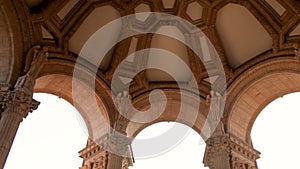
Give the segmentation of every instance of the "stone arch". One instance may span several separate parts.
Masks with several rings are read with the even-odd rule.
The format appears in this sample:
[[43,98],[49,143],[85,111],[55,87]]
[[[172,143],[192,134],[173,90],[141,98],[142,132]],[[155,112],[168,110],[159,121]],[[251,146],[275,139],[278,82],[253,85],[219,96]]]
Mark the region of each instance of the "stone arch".
[[[88,129],[89,137],[92,138],[98,138],[105,134],[107,134],[110,130],[111,123],[113,114],[112,107],[113,103],[107,98],[112,98],[105,92],[109,89],[103,88],[105,86],[101,80],[97,78],[95,83],[97,84],[97,88],[95,89],[90,88],[88,81],[87,83],[88,78],[94,78],[84,71],[84,75],[82,79],[78,78],[73,78],[72,74],[74,67],[74,63],[58,60],[49,60],[45,65],[37,80],[34,88],[34,92],[41,92],[53,94],[59,97],[63,98],[74,106],[79,112],[83,118]],[[74,101],[72,89],[74,85],[77,85],[73,88],[80,91],[81,96],[77,97]],[[96,102],[93,101],[95,97]]]
[[[174,157],[176,156],[177,163],[175,168],[179,166],[192,168],[195,167],[195,164],[200,165],[204,165],[200,158],[204,158],[206,145],[201,135],[193,128],[181,122],[172,122],[160,121],[152,124],[144,128],[135,136],[133,141],[131,145],[133,154],[135,158],[135,163],[137,163],[137,168],[140,168],[139,163],[143,165],[139,160],[146,160],[153,164],[146,165],[159,164],[164,164],[161,166],[168,167],[163,165],[168,163],[173,160],[174,162]],[[196,158],[181,158],[186,155],[189,156],[196,156]],[[157,159],[165,159],[159,163],[156,162]],[[192,165],[187,165],[186,162],[191,163],[195,163]],[[165,156],[164,157],[165,153],[170,155]],[[175,167],[173,166],[169,164],[168,166]],[[134,168],[136,164],[132,167]]]
[[299,62],[296,62],[294,58],[284,57],[266,60],[250,68],[240,75],[233,84],[229,87],[227,100],[227,104],[225,108],[225,112],[226,128],[229,133],[238,137],[250,145],[252,144],[250,135],[253,124],[255,120],[264,107],[277,98],[286,94],[298,91],[300,91],[300,73],[299,75],[300,66]]
[[2,6],[0,6],[0,31],[1,35],[0,40],[0,52],[1,50],[0,56],[1,60],[0,67],[1,68],[0,73],[1,71],[0,78],[0,82],[5,83],[7,83],[10,79],[11,74],[12,72],[11,68],[14,62],[13,59],[13,53],[12,49],[13,47],[12,43],[11,32],[10,27],[7,20],[7,17]]
[[[32,36],[32,30],[29,24],[27,23],[28,19],[28,14],[26,10],[22,8],[21,3],[13,1],[5,1],[1,3],[0,10],[0,34],[1,32],[0,41],[0,61],[1,59],[0,68],[0,83],[9,84],[14,84],[19,76],[23,73],[23,68],[24,56],[27,50],[31,47],[33,38]],[[22,20],[25,22],[20,22]]]
[[12,30],[7,13],[4,6],[0,5],[0,35],[1,33],[0,40],[0,61],[1,59],[0,68],[0,73],[1,71],[0,78],[0,83],[9,83],[12,76],[14,70],[15,60],[13,56],[14,56],[14,47],[13,43]]
[[[192,128],[205,140],[209,137],[211,131],[209,123],[206,119],[207,113],[209,108],[201,98],[200,102],[200,106],[197,110],[194,105],[197,104],[197,100],[194,95],[190,92],[186,91],[181,91],[177,89],[161,89],[166,96],[167,103],[161,114],[155,119],[148,122],[143,123],[139,123],[131,121],[127,127],[127,135],[132,138],[136,138],[137,134],[147,127],[151,125],[159,122],[168,121],[176,122],[184,124]],[[163,102],[163,98],[161,97],[159,93],[151,93],[152,97],[155,98],[154,101],[151,101],[151,105],[148,99],[150,92],[147,92],[133,99],[132,103],[135,108],[141,111],[147,111],[150,106],[154,106],[160,107],[159,103]],[[189,113],[196,113],[197,111],[197,115],[196,119],[189,119]],[[183,106],[182,112],[180,112],[180,107]],[[146,112],[151,113],[155,114],[155,112]],[[193,124],[189,123],[193,121]]]

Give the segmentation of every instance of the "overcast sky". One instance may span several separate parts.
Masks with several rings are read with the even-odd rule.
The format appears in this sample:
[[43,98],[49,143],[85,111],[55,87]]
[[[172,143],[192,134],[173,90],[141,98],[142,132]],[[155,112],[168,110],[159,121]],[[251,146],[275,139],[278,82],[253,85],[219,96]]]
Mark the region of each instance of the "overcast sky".
[[[78,151],[85,147],[87,137],[82,125],[78,119],[76,110],[67,102],[53,95],[35,94],[35,98],[42,102],[38,109],[28,116],[21,124],[6,165],[4,169],[54,169],[78,169],[82,164],[82,160],[78,156]],[[300,93],[287,95],[278,99],[271,104],[261,113],[256,121],[252,132],[253,142],[256,149],[262,152],[261,157],[258,163],[260,169],[280,169],[284,168],[295,169],[299,167],[298,163],[300,148],[299,144],[300,140],[298,128],[300,128],[300,114],[299,109]],[[202,162],[205,146],[199,135],[195,131],[191,130],[190,134],[183,142],[167,153],[154,158],[143,160],[137,160],[133,167],[129,169],[143,169],[164,168],[180,169],[184,168],[193,169],[204,169]],[[137,137],[140,139],[154,136],[163,131],[162,128],[168,128],[173,123],[159,123],[143,130]]]

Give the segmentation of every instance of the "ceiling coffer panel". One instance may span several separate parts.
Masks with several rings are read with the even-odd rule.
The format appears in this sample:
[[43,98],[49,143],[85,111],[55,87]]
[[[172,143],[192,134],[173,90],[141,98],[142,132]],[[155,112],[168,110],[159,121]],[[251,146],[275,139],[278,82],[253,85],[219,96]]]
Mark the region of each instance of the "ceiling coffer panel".
[[[96,66],[100,66],[101,69],[106,70],[109,66],[112,55],[114,48],[114,44],[118,39],[120,34],[121,28],[121,22],[115,22],[116,25],[112,26],[107,32],[106,36],[96,40],[98,41],[92,45],[94,46],[86,46],[88,53],[80,53],[80,52],[89,38],[93,36],[96,32],[102,28],[108,23],[121,17],[117,10],[110,6],[104,6],[95,9],[89,15],[80,26],[74,34],[69,41],[69,50],[74,53],[78,55],[80,54],[82,58],[88,58],[92,64],[97,63],[101,60],[102,61],[100,65],[94,65]],[[99,56],[99,51],[105,49],[105,47],[109,47],[112,49],[104,56]]]
[[[181,31],[177,27],[173,26],[163,26],[158,29],[157,34],[154,35],[151,42],[151,46],[149,54],[148,67],[158,67],[161,69],[153,69],[147,70],[146,74],[148,81],[175,81],[173,80],[184,82],[188,82],[191,78],[192,74],[189,68],[189,62],[187,50],[186,46],[177,40],[163,35],[171,35],[178,38],[184,42],[185,38]],[[161,51],[152,49],[161,49]]]
[[264,28],[260,23],[248,9],[242,6],[235,4],[229,4],[224,7],[218,12],[217,17],[216,25],[218,34],[222,42],[229,64],[233,69],[238,67],[247,61],[268,50],[272,48],[273,43],[272,38],[268,32]]

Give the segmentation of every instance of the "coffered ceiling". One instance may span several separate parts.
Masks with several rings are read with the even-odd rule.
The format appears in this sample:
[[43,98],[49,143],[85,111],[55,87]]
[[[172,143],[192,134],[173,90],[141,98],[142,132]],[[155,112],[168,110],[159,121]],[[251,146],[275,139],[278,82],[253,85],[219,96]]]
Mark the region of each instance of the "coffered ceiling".
[[[215,48],[222,63],[228,80],[235,76],[234,73],[253,62],[264,56],[272,57],[278,52],[287,48],[289,43],[297,43],[300,35],[299,17],[298,10],[297,1],[293,0],[256,0],[252,1],[236,0],[231,1],[227,0],[152,0],[129,0],[125,1],[121,0],[115,0],[111,1],[107,0],[100,1],[96,0],[69,0],[61,1],[55,0],[50,2],[50,0],[25,0],[29,9],[34,8],[40,8],[37,13],[35,9],[31,11],[31,21],[37,31],[34,34],[40,42],[52,46],[57,51],[61,51],[66,54],[77,57],[85,43],[94,33],[108,23],[123,16],[136,13],[145,12],[163,12],[178,16],[187,20],[201,29],[209,39]],[[196,59],[194,53],[189,51],[189,48],[180,42],[172,38],[154,34],[152,35],[140,35],[124,40],[112,47],[110,51],[104,56],[100,56],[91,49],[89,53],[80,55],[94,55],[96,59],[105,58],[99,67],[103,73],[108,72],[113,72],[113,65],[119,63],[129,55],[146,48],[159,48],[170,52],[169,55],[158,54],[150,50],[147,62],[147,66],[161,65],[168,73],[161,71],[152,69],[146,71],[143,77],[147,82],[161,82],[172,81],[175,79],[169,74],[174,74],[179,81],[187,82],[191,79],[192,73],[196,75],[199,83],[208,84],[218,79],[218,68],[213,66],[214,74],[210,79],[201,61]],[[121,23],[109,31],[109,38],[99,40],[99,49],[102,46],[110,46],[122,33]],[[157,31],[166,31],[187,40],[182,30],[175,26],[170,26],[162,25]],[[141,15],[136,15],[136,19],[142,23],[147,23],[150,14],[145,14]],[[190,70],[186,70],[184,66],[180,66],[177,58],[179,58],[188,66]],[[208,54],[204,54],[203,58],[215,57]],[[204,65],[214,65],[209,62]],[[112,73],[106,73],[111,76]]]

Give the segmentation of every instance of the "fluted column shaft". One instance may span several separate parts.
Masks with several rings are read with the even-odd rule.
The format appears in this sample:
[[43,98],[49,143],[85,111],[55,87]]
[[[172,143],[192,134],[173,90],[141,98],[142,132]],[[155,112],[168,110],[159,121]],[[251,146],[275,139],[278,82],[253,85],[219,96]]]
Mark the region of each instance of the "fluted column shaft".
[[1,114],[0,127],[0,168],[3,168],[7,159],[9,152],[13,143],[13,141],[17,132],[19,125],[23,118],[19,113],[6,111]]
[[1,92],[1,98],[0,103],[1,101],[0,107],[1,105],[0,111],[1,109],[0,130],[0,168],[3,168],[7,159],[10,150],[12,145],[19,126],[23,118],[25,118],[28,114],[28,113],[33,111],[34,110],[38,108],[39,102],[35,101],[32,97],[32,92],[29,90],[25,88],[17,88],[13,91],[11,91]]
[[24,71],[24,75],[19,77],[13,88],[11,88],[10,84],[0,84],[0,168],[3,168],[4,166],[10,150],[19,126],[23,118],[25,118],[27,115],[38,107],[39,103],[32,98],[35,81],[44,64],[47,59],[48,55],[47,51],[47,47],[33,46],[28,52],[26,56],[26,61]]
[[110,153],[108,157],[108,162],[107,169],[122,169],[122,165],[123,157],[120,156],[112,153]]

